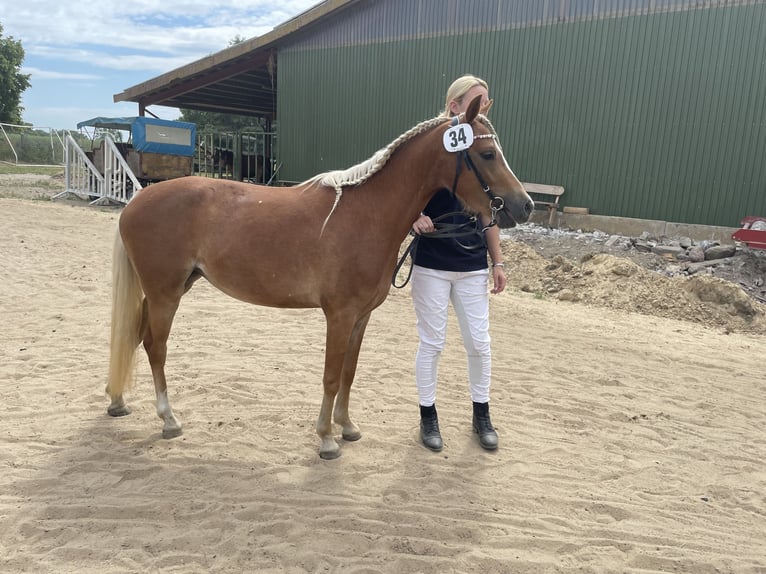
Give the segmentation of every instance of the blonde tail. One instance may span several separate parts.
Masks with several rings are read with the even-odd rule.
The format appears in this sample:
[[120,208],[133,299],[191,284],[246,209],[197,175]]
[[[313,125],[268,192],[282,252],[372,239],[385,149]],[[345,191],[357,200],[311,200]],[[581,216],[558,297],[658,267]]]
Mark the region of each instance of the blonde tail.
[[113,254],[112,285],[112,309],[109,378],[106,391],[113,399],[122,395],[123,391],[130,387],[133,377],[136,349],[142,339],[143,293],[139,279],[125,250],[119,231],[115,240]]

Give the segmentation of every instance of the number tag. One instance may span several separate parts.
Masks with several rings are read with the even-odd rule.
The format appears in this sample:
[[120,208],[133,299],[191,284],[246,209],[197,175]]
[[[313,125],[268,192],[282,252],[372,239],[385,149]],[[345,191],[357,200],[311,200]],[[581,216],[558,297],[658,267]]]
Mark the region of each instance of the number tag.
[[444,133],[443,142],[445,149],[449,152],[458,152],[469,148],[472,144],[474,140],[473,130],[470,124],[458,124],[451,127]]

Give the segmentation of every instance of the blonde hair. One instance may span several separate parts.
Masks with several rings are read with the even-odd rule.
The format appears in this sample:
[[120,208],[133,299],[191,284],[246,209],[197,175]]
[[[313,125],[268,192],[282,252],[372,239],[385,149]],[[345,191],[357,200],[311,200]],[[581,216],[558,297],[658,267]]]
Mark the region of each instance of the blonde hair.
[[441,115],[443,117],[453,117],[450,108],[451,101],[455,101],[459,106],[463,103],[463,99],[467,93],[476,86],[481,86],[488,91],[489,89],[487,82],[482,79],[472,75],[466,74],[455,80],[449,87],[446,94],[445,107]]

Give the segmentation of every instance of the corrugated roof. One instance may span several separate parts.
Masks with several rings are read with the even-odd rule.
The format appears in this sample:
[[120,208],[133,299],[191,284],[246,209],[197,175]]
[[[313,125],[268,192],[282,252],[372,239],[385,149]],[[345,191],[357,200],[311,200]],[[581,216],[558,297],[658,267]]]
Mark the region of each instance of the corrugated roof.
[[[114,96],[114,102],[138,102],[140,116],[151,104],[198,110],[269,117],[276,118],[278,52],[288,49],[313,48],[342,44],[353,34],[364,36],[376,31],[385,38],[418,37],[532,26],[601,18],[613,18],[634,15],[735,5],[758,4],[764,0],[614,0],[595,3],[591,0],[446,0],[406,0],[427,16],[420,22],[416,18],[402,22],[399,18],[411,11],[391,10],[397,3],[385,0],[325,0],[261,36],[250,39],[132,87]],[[353,11],[349,10],[351,24],[337,17],[338,13],[354,5],[369,8],[381,17],[369,28],[354,26]],[[359,22],[369,22],[370,14],[358,15]],[[368,36],[365,41],[376,41]]]
[[114,102],[135,102],[139,104],[139,116],[148,107],[154,105],[237,114],[275,117],[276,110],[277,49],[288,37],[314,25],[333,13],[360,0],[326,0],[278,26],[268,33],[245,41],[127,89],[113,97]]

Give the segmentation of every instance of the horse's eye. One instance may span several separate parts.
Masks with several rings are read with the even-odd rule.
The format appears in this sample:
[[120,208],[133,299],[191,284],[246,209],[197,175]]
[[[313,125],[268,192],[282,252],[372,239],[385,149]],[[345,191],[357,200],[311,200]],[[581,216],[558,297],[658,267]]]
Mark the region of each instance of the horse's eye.
[[491,151],[486,151],[479,153],[482,158],[482,159],[490,161],[495,159],[495,152],[490,150]]

